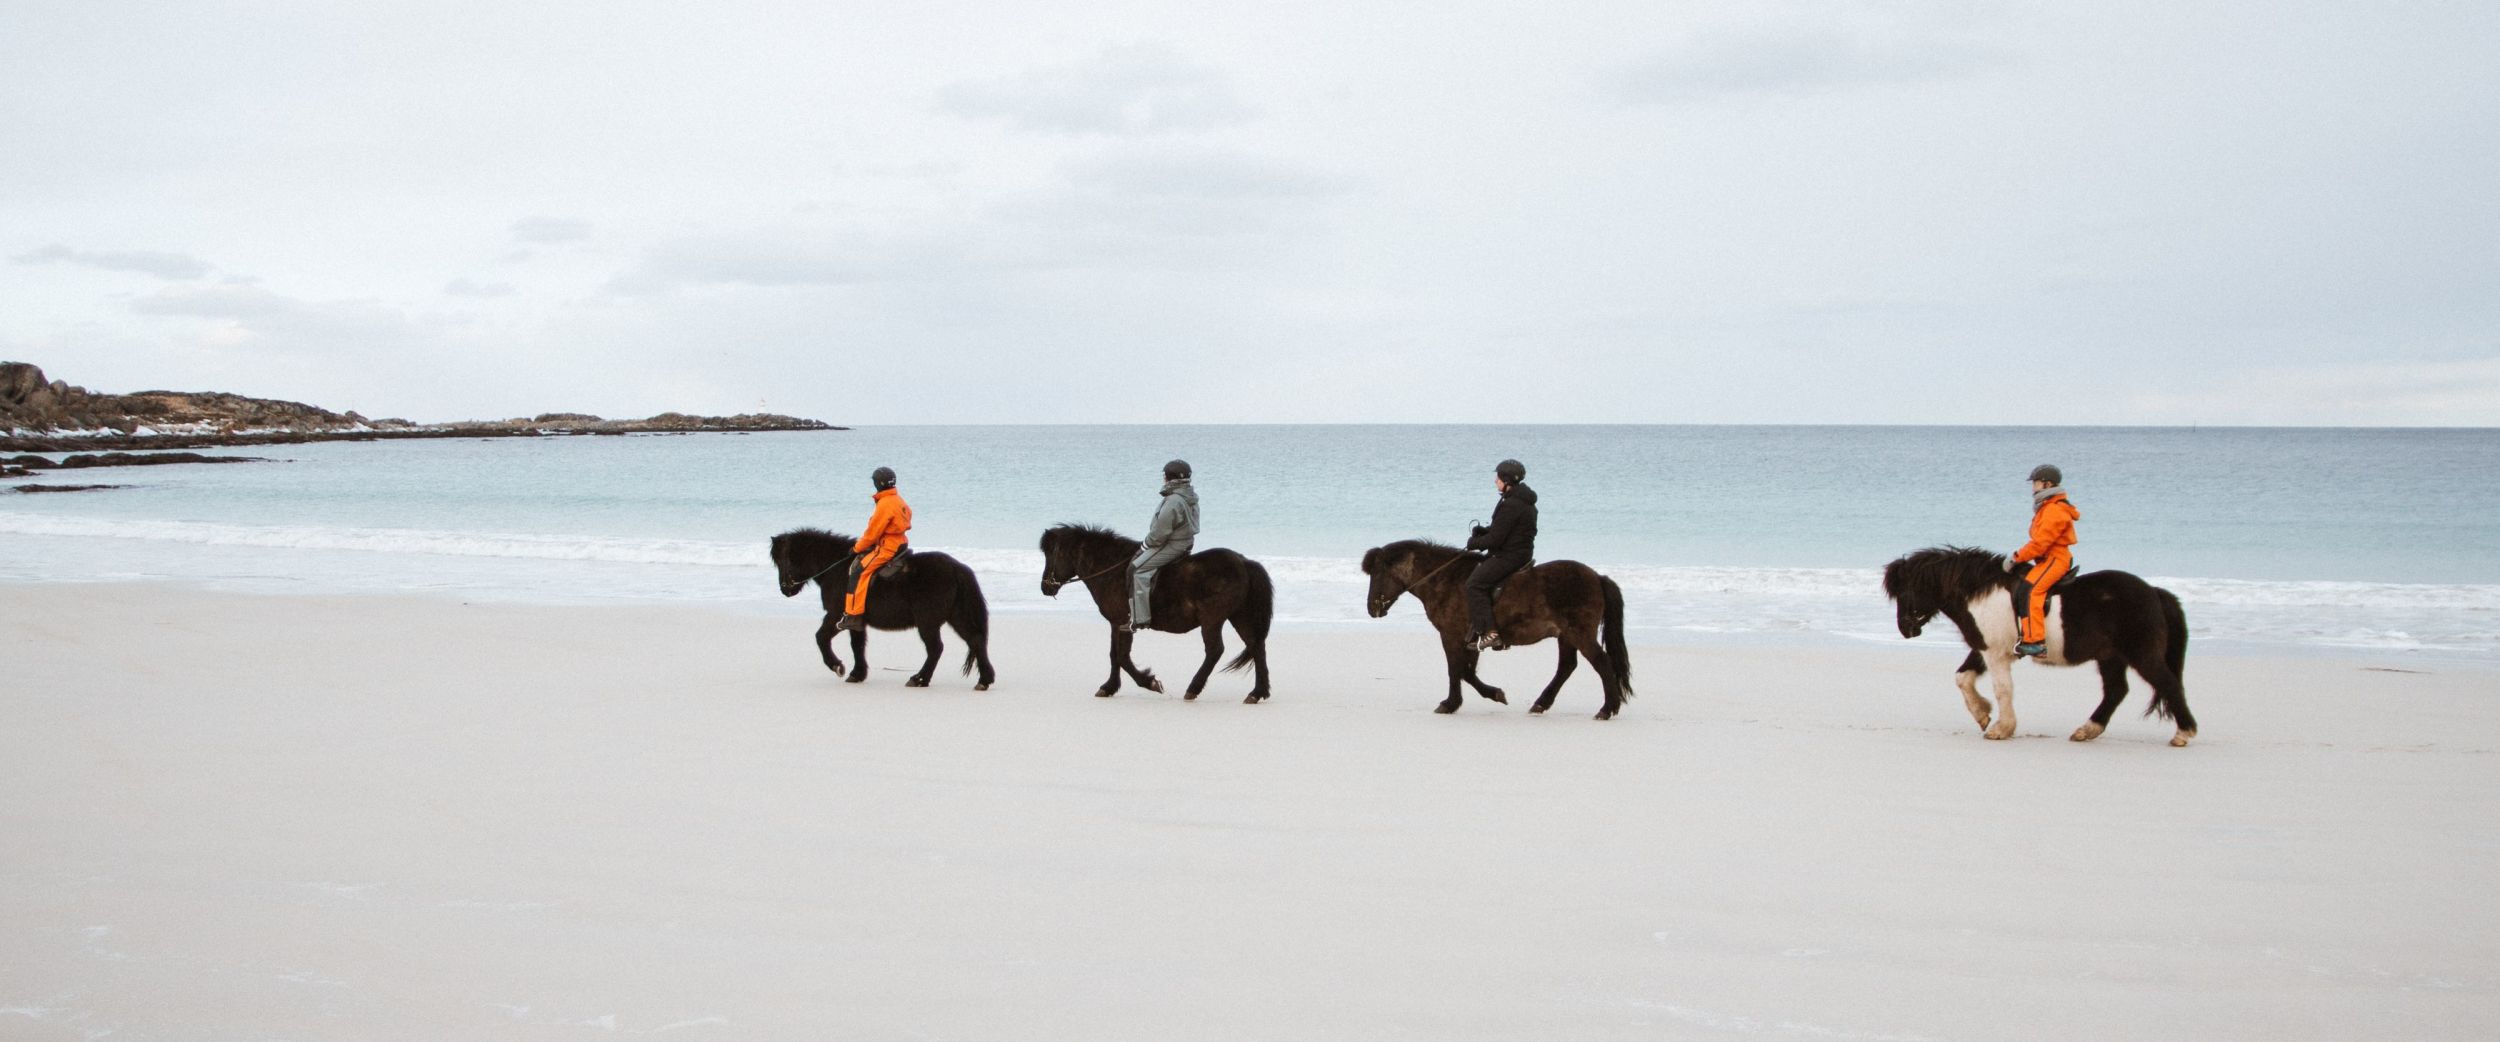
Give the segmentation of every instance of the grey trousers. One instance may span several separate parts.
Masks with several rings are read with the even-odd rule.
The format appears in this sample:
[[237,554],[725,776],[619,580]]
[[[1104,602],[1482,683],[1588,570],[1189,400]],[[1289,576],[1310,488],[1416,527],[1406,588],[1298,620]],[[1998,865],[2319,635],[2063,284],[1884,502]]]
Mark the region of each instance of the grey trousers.
[[1190,554],[1195,540],[1183,540],[1167,543],[1161,547],[1149,549],[1142,548],[1132,565],[1131,625],[1139,629],[1146,628],[1150,619],[1150,596],[1155,575],[1161,568]]

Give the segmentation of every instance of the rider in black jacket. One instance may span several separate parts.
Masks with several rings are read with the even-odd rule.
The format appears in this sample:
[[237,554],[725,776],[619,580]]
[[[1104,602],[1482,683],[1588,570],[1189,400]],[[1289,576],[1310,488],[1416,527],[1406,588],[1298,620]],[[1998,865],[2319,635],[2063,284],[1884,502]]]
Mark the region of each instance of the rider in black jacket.
[[1465,548],[1489,552],[1489,557],[1475,568],[1464,586],[1471,630],[1474,634],[1469,646],[1481,650],[1502,646],[1498,634],[1494,630],[1493,591],[1501,582],[1532,561],[1537,524],[1537,494],[1524,484],[1525,467],[1516,460],[1504,460],[1495,468],[1496,486],[1502,494],[1489,525],[1475,526]]

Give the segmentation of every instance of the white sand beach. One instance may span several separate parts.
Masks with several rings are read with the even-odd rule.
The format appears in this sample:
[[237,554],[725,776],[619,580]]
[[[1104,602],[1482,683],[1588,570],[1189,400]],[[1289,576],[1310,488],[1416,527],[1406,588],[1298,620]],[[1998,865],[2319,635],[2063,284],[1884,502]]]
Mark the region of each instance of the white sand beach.
[[[1957,650],[1906,646],[1849,651],[1636,647],[1637,700],[1606,724],[1585,669],[1546,718],[1523,709],[1553,665],[1549,645],[1495,655],[1485,672],[1513,702],[1432,715],[1444,682],[1431,640],[1410,630],[1277,636],[1274,701],[1245,707],[1246,677],[1222,674],[1198,703],[1136,690],[1102,701],[1104,626],[1070,616],[1000,615],[993,691],[973,693],[953,649],[933,688],[904,689],[917,642],[880,633],[870,682],[840,684],[815,660],[806,605],[774,618],[703,609],[472,605],[449,599],[257,597],[150,585],[0,585],[0,1039],[1472,1039],[2485,1039],[2500,1027],[2500,671],[2452,664],[2191,654],[2186,677],[2203,736],[2178,750],[2138,693],[2098,743],[2067,742],[2098,696],[2090,671],[2021,670],[2017,739],[1982,741],[1950,684]],[[1140,650],[1176,690],[1198,656],[1194,640],[1162,635]]]

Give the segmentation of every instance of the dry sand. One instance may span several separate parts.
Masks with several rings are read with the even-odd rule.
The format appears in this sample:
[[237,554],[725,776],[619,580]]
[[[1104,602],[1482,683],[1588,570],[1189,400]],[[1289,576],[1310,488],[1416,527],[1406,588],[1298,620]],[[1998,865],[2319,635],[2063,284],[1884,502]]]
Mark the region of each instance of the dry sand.
[[[0,585],[0,1039],[1199,1039],[2079,1039],[2490,1038],[2500,1033],[2500,672],[2447,663],[2386,672],[2361,659],[2191,657],[2187,677],[2204,736],[2182,751],[2136,699],[2098,743],[2064,740],[2097,698],[2091,673],[2023,668],[2018,738],[1982,741],[1949,682],[1958,651],[1636,648],[1638,700],[1607,724],[1585,670],[1543,719],[1522,709],[1551,667],[1549,645],[1495,655],[1486,671],[1514,700],[1437,717],[1441,667],[1429,638],[1409,630],[1277,637],[1275,700],[1245,707],[1246,677],[1223,674],[1199,703],[1134,690],[1100,701],[1104,627],[1072,616],[1001,616],[994,643],[1001,683],[981,694],[949,664],[930,690],[900,686],[915,643],[880,634],[880,669],[865,686],[835,682],[806,646],[814,619],[698,610],[473,606],[449,600],[266,598],[158,587]],[[1196,662],[1193,640],[1147,638],[1141,657],[1174,680]]]

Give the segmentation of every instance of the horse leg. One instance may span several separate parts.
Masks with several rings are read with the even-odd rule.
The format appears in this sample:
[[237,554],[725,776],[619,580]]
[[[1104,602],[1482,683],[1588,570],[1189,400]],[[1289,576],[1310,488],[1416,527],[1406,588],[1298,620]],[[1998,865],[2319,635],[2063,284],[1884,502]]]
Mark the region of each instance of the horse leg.
[[1164,686],[1150,669],[1141,669],[1136,666],[1131,655],[1135,633],[1120,634],[1121,639],[1114,642],[1118,653],[1118,663],[1139,686],[1158,693],[1165,692]]
[[2113,657],[2100,660],[2098,664],[2103,686],[2103,699],[2087,722],[2070,735],[2070,740],[2078,742],[2090,741],[2103,734],[2114,712],[2122,702],[2129,690],[2126,675],[2126,666],[2122,660]]
[[844,676],[847,671],[845,664],[834,649],[833,642],[840,616],[834,613],[828,613],[816,634],[816,641],[825,664],[838,677]]
[[1265,701],[1270,695],[1269,665],[1266,658],[1264,637],[1250,637],[1246,633],[1243,637],[1251,654],[1254,673],[1254,687],[1245,700],[1245,704],[1255,704]]
[[1978,678],[1986,672],[1988,667],[1978,651],[1971,651],[1955,675],[1955,682],[1962,695],[1968,712],[1983,730],[1989,726],[1992,716],[1992,709],[1988,700],[1979,693],[1977,686]]
[[1133,634],[1121,633],[1115,626],[1112,630],[1109,654],[1111,670],[1108,680],[1094,693],[1097,698],[1111,698],[1120,688],[1122,671],[1127,645]]
[[1443,640],[1448,677],[1448,695],[1434,710],[1439,714],[1454,714],[1462,705],[1461,684],[1462,678],[1472,672],[1474,654],[1463,647],[1457,638],[1444,634]]
[[1465,662],[1464,681],[1476,690],[1479,696],[1499,704],[1507,704],[1506,694],[1502,689],[1487,684],[1480,679],[1477,668],[1481,661],[1481,653],[1472,649],[1465,649]]
[[2160,705],[2167,706],[2178,728],[2169,744],[2175,747],[2185,747],[2196,737],[2198,730],[2196,722],[2186,703],[2182,678],[2162,662],[2138,663],[2136,670],[2155,690],[2155,697]]
[[850,630],[850,638],[852,647],[854,666],[846,681],[850,683],[860,683],[866,680],[869,672],[865,654],[867,639],[866,627]]
[[1992,740],[2006,739],[2014,734],[2017,724],[2013,705],[2012,658],[2010,648],[1998,648],[1992,645],[1987,656],[1987,665],[1996,702],[1996,721],[1982,732],[1985,737]]
[[1557,671],[1529,710],[1531,714],[1541,714],[1550,708],[1558,692],[1577,668],[1580,655],[1569,641],[1557,641],[1560,653]]
[[1586,658],[1601,680],[1604,702],[1594,719],[1601,721],[1612,719],[1621,710],[1622,696],[1620,682],[1611,658],[1602,647],[1596,632],[1592,631],[1584,634],[1575,634],[1568,638],[1581,656]]
[[906,680],[905,687],[927,687],[942,656],[943,644],[939,622],[932,620],[920,624],[917,629],[926,649],[926,659],[920,670]]
[[995,675],[987,654],[986,641],[986,634],[977,638],[966,634],[961,626],[957,624],[956,629],[959,636],[967,642],[970,654],[977,669],[977,680],[974,691],[986,691],[994,681]]
[[1207,623],[1201,631],[1206,653],[1204,661],[1193,677],[1184,695],[1184,700],[1193,700],[1198,697],[1219,661],[1225,646],[1221,633],[1222,620],[1218,619]]

